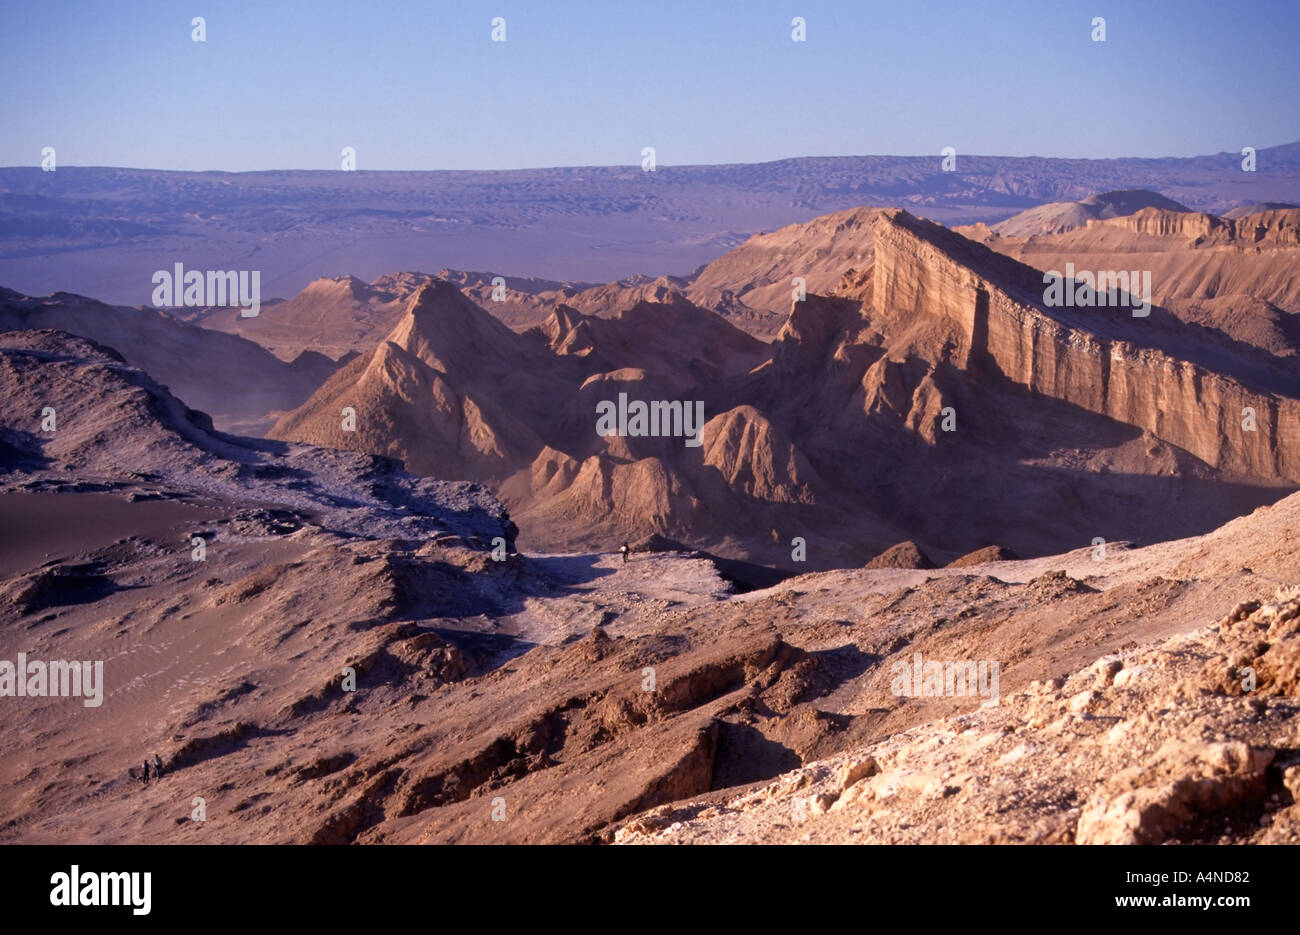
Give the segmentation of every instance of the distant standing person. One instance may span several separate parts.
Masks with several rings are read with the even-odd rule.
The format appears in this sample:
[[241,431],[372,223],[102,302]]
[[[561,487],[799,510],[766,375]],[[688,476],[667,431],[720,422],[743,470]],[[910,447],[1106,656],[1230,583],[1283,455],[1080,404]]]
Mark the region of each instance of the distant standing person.
[[153,760],[154,775],[156,779],[160,779],[163,774],[163,765],[159,756],[155,753]]
[[149,764],[147,759],[143,762],[142,779],[143,784],[147,785],[149,781]]
[[623,563],[627,562],[630,549],[628,543],[621,544],[620,551]]

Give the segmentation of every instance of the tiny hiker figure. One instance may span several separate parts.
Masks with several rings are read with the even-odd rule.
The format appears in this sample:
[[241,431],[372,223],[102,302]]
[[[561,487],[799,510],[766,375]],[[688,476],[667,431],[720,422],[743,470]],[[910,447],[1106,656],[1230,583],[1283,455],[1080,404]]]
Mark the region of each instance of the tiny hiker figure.
[[142,781],[146,786],[149,781],[149,764],[147,759],[143,762]]
[[620,551],[623,563],[626,563],[628,559],[629,547],[627,543],[621,544]]
[[159,756],[155,753],[153,757],[154,778],[159,779],[163,776],[163,765]]

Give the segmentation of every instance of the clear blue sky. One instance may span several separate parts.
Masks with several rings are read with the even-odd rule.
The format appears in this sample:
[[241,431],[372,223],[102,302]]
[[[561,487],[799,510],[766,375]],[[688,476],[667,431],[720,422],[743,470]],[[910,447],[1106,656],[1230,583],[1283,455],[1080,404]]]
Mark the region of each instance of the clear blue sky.
[[[359,169],[484,169],[639,163],[642,146],[655,146],[660,165],[762,161],[803,155],[934,154],[948,144],[965,154],[1098,157],[1198,155],[1300,140],[1300,0],[1209,2],[1205,0],[990,0],[778,0],[607,0],[603,2],[318,0],[312,3],[5,0],[0,15],[0,165],[37,165],[42,146],[56,146],[59,165],[101,165],[194,170],[337,169],[342,146],[356,146]],[[790,22],[797,15],[807,20],[807,42],[792,42]],[[493,16],[507,19],[507,42],[489,41]],[[1090,41],[1092,17],[1107,18],[1107,42]],[[190,19],[206,17],[207,42],[192,43]]]

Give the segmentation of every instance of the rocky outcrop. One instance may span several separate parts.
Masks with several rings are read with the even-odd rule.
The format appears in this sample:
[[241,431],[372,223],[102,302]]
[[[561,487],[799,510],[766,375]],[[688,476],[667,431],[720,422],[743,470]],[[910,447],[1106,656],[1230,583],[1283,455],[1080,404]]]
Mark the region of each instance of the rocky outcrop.
[[864,567],[868,569],[927,569],[935,567],[934,563],[927,557],[917,544],[911,541],[905,541],[892,546],[870,560]]
[[798,285],[794,281],[798,276],[806,293],[832,293],[848,268],[862,269],[870,265],[873,252],[870,227],[877,211],[869,208],[853,208],[758,235],[704,267],[696,275],[686,293],[694,303],[716,309],[753,334],[769,339],[781,329]]
[[[954,340],[953,363],[965,370],[1001,376],[1022,387],[1142,429],[1189,452],[1217,469],[1251,477],[1300,481],[1300,402],[1249,386],[1189,358],[1207,358],[1216,348],[1198,350],[1176,334],[1161,333],[1165,345],[1187,353],[1186,358],[1150,345],[1128,309],[1047,309],[1041,306],[1042,276],[1038,272],[1010,261],[939,226],[897,211],[882,212],[873,229],[876,246],[872,308],[877,317],[913,316],[942,322]],[[1254,432],[1242,429],[1247,409],[1254,411]]]
[[[522,335],[506,328],[447,281],[394,283],[391,291],[412,288],[403,317],[374,351],[347,364],[304,405],[281,420],[272,436],[396,457],[417,473],[492,483],[525,529],[524,550],[586,548],[660,532],[733,557],[786,566],[795,535],[826,537],[815,561],[855,563],[902,539],[925,540],[951,556],[996,540],[1024,554],[1058,550],[1096,535],[1150,539],[1196,533],[1267,500],[1300,470],[1286,439],[1300,432],[1293,396],[1300,396],[1300,380],[1262,348],[1288,345],[1287,314],[1266,303],[1228,333],[1181,322],[1163,307],[1138,320],[1125,309],[1055,309],[1042,306],[1043,274],[945,229],[895,210],[860,210],[829,216],[756,238],[701,277],[737,300],[767,288],[789,314],[770,346],[683,297],[679,281],[629,280],[612,290],[630,303],[588,314],[575,295]],[[707,423],[701,448],[656,435],[599,436],[594,432],[597,409],[626,393],[629,400],[701,402]],[[1024,492],[1021,503],[992,509],[994,476]],[[1257,262],[1240,276],[1285,291]],[[1176,237],[1178,262],[1211,253]],[[1109,236],[1163,244],[1161,239],[1106,227]],[[1195,490],[1209,479],[1232,486],[1219,497]],[[799,300],[787,278],[798,274],[810,290]],[[1120,192],[1108,210],[1134,207]],[[1063,508],[1072,519],[1063,526],[1050,517]]]
[[[1244,601],[1219,622],[1142,648],[1102,656],[1066,678],[1039,680],[976,711],[944,717],[894,735],[882,742],[804,764],[759,788],[724,799],[680,802],[631,819],[613,831],[617,843],[922,843],[1050,843],[1061,844],[1296,843],[1300,838],[1300,764],[1293,741],[1297,683],[1273,673],[1294,672],[1300,644],[1300,590],[1284,587],[1269,601]],[[1270,674],[1255,684],[1249,662]],[[1256,658],[1260,653],[1276,654],[1268,663]]]
[[1300,209],[1276,209],[1253,214],[1240,218],[1229,218],[1195,212],[1179,213],[1151,207],[1110,223],[1136,233],[1157,237],[1178,236],[1209,244],[1234,244],[1242,246],[1266,245],[1271,246],[1294,246],[1300,243]]
[[959,557],[948,563],[947,568],[958,568],[984,564],[989,562],[1008,561],[1014,560],[1019,557],[1012,551],[996,545],[992,545],[971,552]]
[[1275,757],[1273,749],[1252,747],[1239,741],[1205,744],[1170,741],[1148,762],[1122,771],[1109,779],[1099,793],[1092,798],[1079,817],[1075,844],[1159,844],[1202,813],[1222,813],[1240,805],[1263,799],[1266,787],[1265,770]]
[[759,412],[751,406],[741,406],[709,419],[704,428],[703,462],[705,466],[715,469],[731,489],[757,499],[777,502],[812,501],[810,485],[816,478],[815,472],[790,441]]
[[995,238],[966,227],[962,233],[1040,270],[1063,270],[1072,261],[1077,269],[1137,269],[1151,272],[1152,301],[1187,323],[1200,325],[1267,352],[1257,362],[1258,369],[1268,369],[1270,355],[1285,353],[1295,355],[1300,347],[1300,337],[1291,321],[1300,310],[1300,248],[1297,238],[1300,209],[1278,206],[1262,211],[1220,218],[1198,213],[1173,213],[1152,208],[1127,217],[1090,222],[1086,227],[1058,235]]

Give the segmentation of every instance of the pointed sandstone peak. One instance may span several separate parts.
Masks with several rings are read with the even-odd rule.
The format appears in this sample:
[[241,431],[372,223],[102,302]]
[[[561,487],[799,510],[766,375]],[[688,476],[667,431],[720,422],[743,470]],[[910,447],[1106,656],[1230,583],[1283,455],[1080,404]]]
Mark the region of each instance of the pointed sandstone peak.
[[588,316],[567,305],[559,303],[543,321],[525,333],[537,334],[555,353],[564,355],[585,356],[594,349],[594,339],[592,323],[598,321],[594,316]]
[[382,294],[366,282],[350,274],[337,277],[324,277],[311,281],[294,299],[334,304],[344,302],[366,304],[372,301],[388,301],[390,297]]
[[482,370],[485,361],[499,361],[506,358],[522,361],[527,352],[521,346],[522,338],[467,297],[453,284],[441,279],[434,279],[420,286],[406,301],[404,314],[386,338],[443,372]]
[[760,500],[775,502],[812,502],[814,498],[810,485],[818,480],[815,471],[789,439],[760,412],[752,406],[742,405],[715,416],[706,423],[703,432],[703,463],[717,470],[732,489]]

